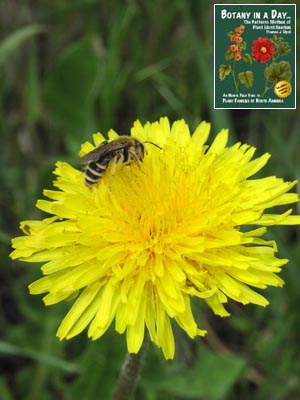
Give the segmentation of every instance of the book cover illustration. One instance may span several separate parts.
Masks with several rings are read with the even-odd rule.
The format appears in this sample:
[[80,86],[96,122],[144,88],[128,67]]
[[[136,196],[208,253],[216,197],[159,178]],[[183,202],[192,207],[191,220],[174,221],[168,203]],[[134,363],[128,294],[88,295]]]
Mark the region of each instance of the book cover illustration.
[[236,5],[226,4],[215,4],[214,67],[214,92],[215,108],[259,108],[296,109],[296,37],[295,16],[296,6],[292,4],[240,4]]

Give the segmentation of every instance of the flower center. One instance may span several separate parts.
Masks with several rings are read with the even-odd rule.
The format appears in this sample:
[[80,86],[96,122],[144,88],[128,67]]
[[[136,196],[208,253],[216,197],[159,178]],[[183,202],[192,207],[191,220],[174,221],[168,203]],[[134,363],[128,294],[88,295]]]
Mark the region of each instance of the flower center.
[[265,53],[263,54],[267,53],[267,48],[264,46],[263,45],[260,49],[261,53]]

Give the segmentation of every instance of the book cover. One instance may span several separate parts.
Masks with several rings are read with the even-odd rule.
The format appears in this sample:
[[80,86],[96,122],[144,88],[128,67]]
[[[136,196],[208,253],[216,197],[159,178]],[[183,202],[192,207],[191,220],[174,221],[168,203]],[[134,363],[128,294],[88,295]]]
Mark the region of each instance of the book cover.
[[296,109],[296,20],[295,16],[296,10],[296,4],[215,4],[214,9],[214,99],[215,109],[224,109],[228,108],[235,109],[251,108],[270,109]]

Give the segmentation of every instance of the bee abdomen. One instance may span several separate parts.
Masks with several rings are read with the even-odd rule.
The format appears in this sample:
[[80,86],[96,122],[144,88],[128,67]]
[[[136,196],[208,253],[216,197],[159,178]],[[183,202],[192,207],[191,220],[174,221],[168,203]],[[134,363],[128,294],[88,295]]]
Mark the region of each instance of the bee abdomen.
[[85,172],[85,181],[86,185],[90,187],[97,183],[101,178],[105,172],[106,171],[109,160],[105,159],[100,162],[92,162],[87,165]]

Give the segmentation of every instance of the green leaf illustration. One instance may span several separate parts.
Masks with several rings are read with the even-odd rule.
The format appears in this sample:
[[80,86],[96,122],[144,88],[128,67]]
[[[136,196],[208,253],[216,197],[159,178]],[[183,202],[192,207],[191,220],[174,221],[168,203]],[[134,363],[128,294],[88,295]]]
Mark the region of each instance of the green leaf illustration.
[[274,45],[275,47],[275,54],[273,54],[277,57],[285,55],[289,53],[292,49],[290,45],[287,41],[285,41],[283,37],[278,37],[277,35],[273,35],[271,41]]
[[220,80],[224,80],[231,72],[231,66],[229,65],[222,64],[221,66],[220,64],[219,71],[219,78]]
[[285,80],[290,81],[292,76],[291,67],[290,68],[290,63],[286,61],[282,61],[278,63],[274,62],[269,66],[265,68],[264,74],[266,79],[273,82],[276,82],[280,80]]
[[249,71],[245,71],[238,74],[239,79],[242,84],[246,86],[246,88],[250,88],[254,85],[253,84],[254,79],[253,72],[248,70]]
[[227,51],[226,51],[225,55],[225,59],[226,61],[230,61],[230,60],[234,59],[234,52],[233,52],[229,50]]
[[252,64],[253,59],[252,58],[250,54],[249,53],[245,53],[242,58],[243,61],[249,64]]
[[287,54],[292,50],[291,47],[288,42],[281,42],[278,46],[275,53],[278,56],[282,56]]
[[241,49],[241,50],[245,50],[247,46],[247,42],[244,41],[239,44],[239,45]]

